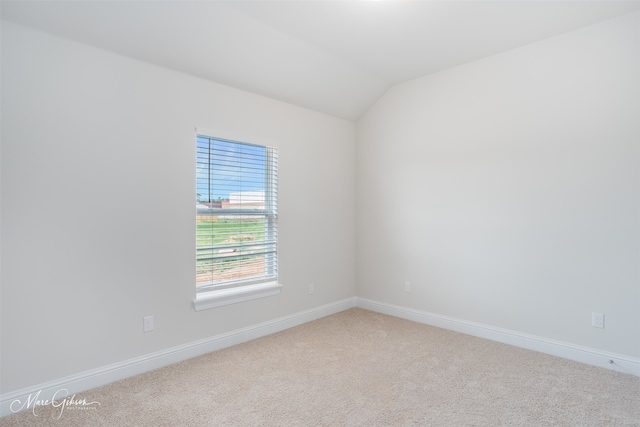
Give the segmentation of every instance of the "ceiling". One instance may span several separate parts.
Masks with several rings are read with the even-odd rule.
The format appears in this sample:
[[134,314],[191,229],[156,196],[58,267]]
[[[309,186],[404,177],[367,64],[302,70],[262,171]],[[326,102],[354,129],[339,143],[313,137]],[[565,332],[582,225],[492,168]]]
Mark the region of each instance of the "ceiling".
[[532,1],[522,0],[483,1],[308,1],[300,0],[278,1],[1,1],[0,16],[4,19],[182,72],[353,121],[357,120],[383,94],[393,85],[569,31],[587,25],[640,9],[640,1]]

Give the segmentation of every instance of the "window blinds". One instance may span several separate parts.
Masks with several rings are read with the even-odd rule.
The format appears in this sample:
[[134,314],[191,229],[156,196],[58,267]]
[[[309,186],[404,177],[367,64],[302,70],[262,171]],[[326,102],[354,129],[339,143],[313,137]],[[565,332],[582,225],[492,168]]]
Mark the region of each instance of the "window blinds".
[[278,166],[277,149],[202,135],[197,135],[196,185],[197,196],[196,217],[196,286],[199,291],[208,291],[277,280],[277,170]]

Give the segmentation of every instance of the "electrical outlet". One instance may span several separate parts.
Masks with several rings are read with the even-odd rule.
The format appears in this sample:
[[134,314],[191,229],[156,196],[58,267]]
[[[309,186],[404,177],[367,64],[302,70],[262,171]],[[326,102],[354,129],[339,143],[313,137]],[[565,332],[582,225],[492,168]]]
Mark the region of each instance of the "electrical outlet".
[[596,328],[604,328],[604,314],[602,313],[592,312],[592,326]]
[[406,292],[410,293],[411,291],[411,283],[408,281],[406,281],[405,284],[405,292]]
[[154,327],[154,320],[153,316],[147,316],[143,318],[143,332],[148,332],[153,331]]
[[310,283],[308,287],[308,293],[309,295],[314,294],[315,290],[315,285],[312,283]]

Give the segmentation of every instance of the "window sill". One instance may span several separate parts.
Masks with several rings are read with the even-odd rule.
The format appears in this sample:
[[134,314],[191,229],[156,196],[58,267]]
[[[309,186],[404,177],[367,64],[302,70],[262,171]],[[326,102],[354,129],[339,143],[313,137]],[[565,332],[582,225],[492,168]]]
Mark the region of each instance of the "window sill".
[[228,289],[218,290],[198,293],[194,302],[194,307],[195,311],[199,311],[212,308],[251,300],[276,295],[280,293],[282,285],[276,282],[267,282]]

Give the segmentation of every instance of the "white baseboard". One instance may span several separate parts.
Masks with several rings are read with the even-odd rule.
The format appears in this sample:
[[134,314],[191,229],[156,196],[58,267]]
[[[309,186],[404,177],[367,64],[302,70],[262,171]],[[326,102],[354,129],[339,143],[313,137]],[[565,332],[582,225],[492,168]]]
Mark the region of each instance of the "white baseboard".
[[[160,351],[52,381],[0,395],[0,416],[5,416],[12,413],[25,402],[29,400],[52,400],[56,392],[58,398],[62,398],[129,377],[146,372],[204,354],[288,329],[356,306],[356,298],[353,297],[311,309],[226,333]],[[13,411],[11,405],[16,400],[20,401],[13,405]],[[66,394],[60,390],[66,390]]]
[[633,357],[612,353],[592,348],[572,344],[514,331],[449,317],[358,297],[356,305],[357,307],[425,324],[503,343],[555,356],[633,375],[640,377],[640,359]]

